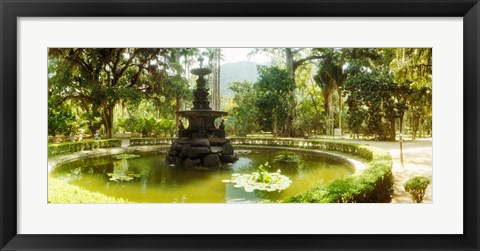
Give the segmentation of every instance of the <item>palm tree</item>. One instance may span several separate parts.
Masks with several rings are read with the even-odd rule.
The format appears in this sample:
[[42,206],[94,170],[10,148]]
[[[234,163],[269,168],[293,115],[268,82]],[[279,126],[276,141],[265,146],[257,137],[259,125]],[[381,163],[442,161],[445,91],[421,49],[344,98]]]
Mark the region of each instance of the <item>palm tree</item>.
[[210,78],[210,87],[211,101],[211,105],[214,110],[220,110],[221,99],[220,78],[220,70],[221,60],[223,60],[223,56],[221,52],[221,48],[207,48],[208,55],[209,59],[209,64],[212,71]]
[[314,78],[315,81],[321,89],[324,99],[324,105],[325,111],[328,111],[327,128],[327,134],[333,134],[333,95],[335,88],[334,81],[328,73],[328,68],[327,64],[321,63],[318,71]]
[[336,90],[339,97],[339,128],[342,129],[342,109],[343,101],[342,97],[343,93],[343,86],[346,79],[346,75],[343,70],[342,64],[340,64],[337,60],[338,51],[332,50],[320,61],[320,65],[315,80],[319,86],[324,94],[325,106],[326,111],[329,111],[329,117],[331,132],[333,134],[334,123],[333,102],[333,94]]

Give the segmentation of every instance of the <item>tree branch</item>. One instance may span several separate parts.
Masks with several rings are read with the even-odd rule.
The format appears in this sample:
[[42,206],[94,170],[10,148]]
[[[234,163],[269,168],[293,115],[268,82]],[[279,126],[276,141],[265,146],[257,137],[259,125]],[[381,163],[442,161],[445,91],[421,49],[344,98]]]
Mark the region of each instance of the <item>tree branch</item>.
[[311,60],[318,59],[322,59],[326,56],[321,55],[323,56],[317,55],[314,55],[304,58],[301,59],[293,62],[293,67],[294,71],[300,66],[306,62]]

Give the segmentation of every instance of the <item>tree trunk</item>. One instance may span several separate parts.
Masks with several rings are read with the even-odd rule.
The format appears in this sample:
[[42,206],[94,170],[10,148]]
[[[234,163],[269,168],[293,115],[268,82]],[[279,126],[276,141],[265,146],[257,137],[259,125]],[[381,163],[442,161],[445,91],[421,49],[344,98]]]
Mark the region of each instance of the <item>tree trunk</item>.
[[339,123],[340,133],[341,131],[340,136],[343,136],[342,123],[342,101],[343,103],[342,98],[342,90],[339,86],[337,90],[339,97]]
[[[295,97],[295,90],[291,90],[291,97],[287,102],[287,106],[288,113],[287,111],[287,116],[284,127],[285,131],[284,132],[285,136],[291,137],[294,136],[293,130],[292,129],[293,121],[295,117],[296,100]],[[295,79],[294,62],[293,53],[291,49],[292,48],[285,48],[285,54],[286,64],[287,70],[295,87],[296,87]]]
[[178,114],[179,110],[180,112],[181,104],[181,99],[178,95],[176,98],[176,102],[175,111],[176,111],[175,116],[175,127],[176,129],[174,130],[177,130],[179,123],[180,118]]
[[277,124],[277,114],[275,110],[274,111],[274,118],[273,133],[274,137],[277,137],[277,133],[278,129]]
[[113,134],[113,115],[114,105],[109,105],[104,109],[103,114],[104,112],[104,124],[106,132],[106,138],[112,138]]
[[329,106],[329,125],[330,135],[334,136],[334,117],[333,100],[333,95],[331,94],[328,99],[330,100],[328,101],[330,105]]
[[395,121],[395,117],[392,116],[390,119],[390,139],[391,141],[395,141],[396,140],[396,136]]

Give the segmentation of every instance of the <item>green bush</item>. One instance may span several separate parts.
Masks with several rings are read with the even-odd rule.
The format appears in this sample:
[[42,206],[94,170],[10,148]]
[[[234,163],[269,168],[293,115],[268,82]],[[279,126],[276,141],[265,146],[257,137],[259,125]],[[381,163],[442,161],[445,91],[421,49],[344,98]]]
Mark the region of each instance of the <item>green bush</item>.
[[71,142],[55,144],[48,144],[48,153],[50,157],[55,155],[71,153],[86,150],[91,150],[99,148],[121,147],[121,139],[107,139],[105,140],[89,140],[77,142]]
[[411,194],[412,198],[415,203],[421,203],[425,194],[426,189],[430,183],[430,181],[427,177],[418,176],[408,180],[404,185],[404,190]]
[[391,157],[388,153],[376,149],[370,148],[369,150],[372,152],[373,160],[368,163],[369,168],[364,171],[360,174],[356,176],[352,176],[343,180],[336,180],[324,186],[317,187],[302,193],[287,198],[282,202],[291,203],[387,203],[391,202],[393,191],[393,175],[391,171],[392,162]]
[[173,141],[171,140],[174,138],[169,138],[163,137],[165,138],[130,138],[130,144],[131,146],[146,145],[168,145],[172,144]]
[[153,134],[162,135],[170,135],[174,133],[176,128],[174,120],[164,119],[162,118],[158,119],[151,117],[131,117],[123,120],[119,119],[119,126],[123,128],[125,131],[142,133],[145,137]]

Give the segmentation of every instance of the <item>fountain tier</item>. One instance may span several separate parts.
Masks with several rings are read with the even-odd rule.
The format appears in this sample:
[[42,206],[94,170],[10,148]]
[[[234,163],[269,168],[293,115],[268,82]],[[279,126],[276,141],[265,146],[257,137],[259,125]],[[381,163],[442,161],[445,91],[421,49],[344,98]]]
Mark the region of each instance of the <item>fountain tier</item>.
[[209,106],[208,91],[204,77],[212,72],[209,69],[200,67],[201,68],[193,69],[191,73],[199,76],[194,94],[194,107],[189,111],[183,111],[177,112],[178,115],[188,120],[188,128],[185,129],[181,121],[178,128],[178,138],[172,145],[167,156],[167,162],[181,166],[202,169],[220,168],[222,163],[231,163],[236,161],[238,157],[235,153],[229,139],[225,138],[224,122],[223,119],[217,129],[215,125],[215,120],[228,114],[227,112],[213,110]]

